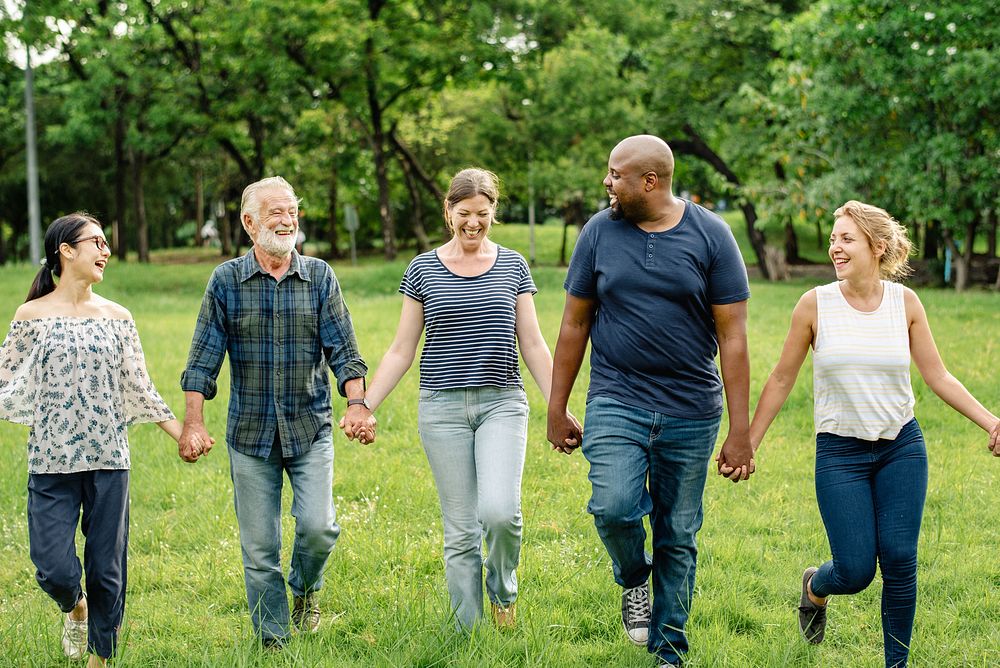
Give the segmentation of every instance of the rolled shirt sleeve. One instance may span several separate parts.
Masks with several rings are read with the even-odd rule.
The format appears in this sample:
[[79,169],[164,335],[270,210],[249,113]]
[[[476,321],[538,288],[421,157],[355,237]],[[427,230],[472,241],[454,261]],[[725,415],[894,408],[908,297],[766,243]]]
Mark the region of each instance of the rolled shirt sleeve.
[[352,379],[365,377],[368,369],[360,355],[352,320],[339,284],[332,270],[324,278],[324,290],[327,295],[320,314],[319,332],[322,346],[327,363],[337,380],[337,388],[340,396],[346,396],[345,383]]
[[207,399],[213,399],[217,393],[217,379],[226,354],[227,342],[224,301],[219,297],[221,287],[217,269],[212,275],[200,308],[186,366],[181,378],[181,387],[183,391],[191,391],[201,393]]

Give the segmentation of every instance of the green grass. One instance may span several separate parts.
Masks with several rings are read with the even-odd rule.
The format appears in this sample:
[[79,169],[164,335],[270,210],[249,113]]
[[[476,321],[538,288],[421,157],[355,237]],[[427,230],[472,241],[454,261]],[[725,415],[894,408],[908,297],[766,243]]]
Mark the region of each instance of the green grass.
[[[507,634],[485,627],[468,639],[450,631],[436,493],[416,432],[417,373],[413,370],[379,411],[379,442],[367,448],[336,437],[335,497],[343,532],[332,557],[320,598],[325,618],[320,634],[295,639],[282,654],[261,654],[253,645],[244,594],[239,544],[223,437],[228,384],[224,370],[219,397],[207,406],[208,427],[221,441],[211,456],[192,466],[178,460],[174,444],[151,424],[132,429],[133,470],[127,618],[119,666],[595,666],[646,667],[654,664],[645,651],[627,644],[619,625],[619,590],[612,581],[609,560],[585,511],[589,490],[585,459],[552,454],[544,439],[544,406],[534,385],[527,385],[532,409],[523,491],[525,534],[520,571],[519,627]],[[814,498],[810,368],[808,364],[760,454],[760,471],[750,483],[736,485],[711,477],[707,486],[696,599],[690,623],[690,667],[765,666],[882,666],[878,582],[861,595],[833,599],[827,642],[817,648],[802,643],[794,622],[801,569],[828,558],[828,548]],[[919,597],[913,653],[913,666],[992,666],[1000,664],[1000,605],[994,595],[1000,579],[995,555],[1000,536],[994,505],[998,462],[987,455],[983,433],[934,398],[914,373],[917,410],[930,448],[930,486],[920,547]],[[59,611],[34,583],[25,519],[25,428],[0,422],[0,666],[68,666],[59,651]],[[111,265],[98,292],[127,306],[136,318],[152,376],[171,407],[183,409],[178,381],[211,262],[193,264]],[[920,291],[948,367],[995,411],[998,398],[995,361],[1000,358],[1000,294]],[[336,263],[354,318],[363,355],[374,367],[393,336],[399,309],[398,280],[406,263],[364,258],[357,267]],[[778,356],[792,306],[809,283],[753,284],[750,326],[754,396]],[[563,270],[555,267],[560,229],[540,226],[537,308],[546,340],[553,346],[561,314]],[[0,314],[12,315],[34,272],[22,266],[0,268]],[[501,242],[526,252],[525,227],[509,225],[495,231]],[[587,374],[584,368],[570,407],[582,416]],[[285,513],[285,564],[293,524]]]

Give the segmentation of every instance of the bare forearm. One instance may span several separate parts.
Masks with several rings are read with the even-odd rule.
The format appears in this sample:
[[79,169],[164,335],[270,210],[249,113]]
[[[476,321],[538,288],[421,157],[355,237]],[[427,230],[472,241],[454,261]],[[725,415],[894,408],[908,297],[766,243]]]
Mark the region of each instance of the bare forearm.
[[182,434],[182,425],[176,418],[166,421],[157,423],[157,426],[167,433],[174,441],[179,442]]
[[411,366],[415,356],[413,352],[400,352],[390,349],[384,356],[381,361],[366,394],[369,404],[374,411],[394,389]]
[[548,403],[550,411],[563,411],[567,410],[568,400],[575,380],[581,367],[589,336],[589,330],[575,327],[564,327],[559,336],[554,356],[550,395]]
[[755,409],[750,428],[750,440],[755,450],[758,448],[771,424],[783,406],[795,382],[794,377],[790,382],[777,376],[772,373],[765,384]]
[[204,425],[203,407],[205,400],[205,396],[199,392],[187,391],[185,394],[185,412],[184,425]]
[[542,394],[547,405],[551,394],[552,373],[553,365],[552,357],[543,340],[539,339],[521,347],[521,354],[527,368]]
[[741,340],[733,340],[720,344],[720,363],[729,417],[729,427],[730,433],[746,433],[749,429],[749,379],[750,375],[748,350],[745,338]]
[[930,383],[931,388],[943,401],[986,431],[989,432],[997,425],[998,417],[985,408],[964,386],[959,380],[946,371],[941,377]]

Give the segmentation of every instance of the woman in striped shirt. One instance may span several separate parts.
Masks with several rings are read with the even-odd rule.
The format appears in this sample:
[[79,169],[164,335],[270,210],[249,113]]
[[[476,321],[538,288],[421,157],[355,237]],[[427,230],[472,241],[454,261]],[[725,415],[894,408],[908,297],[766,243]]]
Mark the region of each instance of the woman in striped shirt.
[[[469,630],[483,616],[483,566],[486,570],[486,590],[495,624],[503,628],[514,624],[518,564],[522,529],[520,491],[527,437],[528,406],[519,369],[517,349],[547,402],[551,383],[552,358],[539,328],[533,298],[536,289],[523,256],[491,241],[487,235],[494,221],[499,191],[497,176],[483,169],[465,169],[454,176],[444,202],[444,217],[452,236],[444,245],[415,257],[405,272],[400,287],[404,302],[396,335],[365,394],[371,410],[375,411],[411,365],[422,333],[425,339],[420,361],[419,433],[434,476],[443,516],[446,577],[456,624]],[[558,450],[568,453],[579,444],[569,441]],[[488,550],[485,562],[480,554],[484,539]]]
[[877,562],[883,577],[882,608],[885,666],[896,668],[906,665],[916,604],[917,543],[927,484],[927,456],[922,433],[913,414],[914,401],[909,374],[911,357],[928,386],[944,401],[988,432],[988,448],[1000,457],[1000,420],[978,401],[947,371],[936,348],[924,309],[915,292],[891,280],[906,275],[910,245],[905,228],[881,208],[850,200],[836,211],[829,251],[839,281],[808,291],[797,304],[779,362],[765,384],[751,424],[751,442],[756,449],[787,397],[809,348],[813,348],[816,454],[816,494],[833,557],[821,566],[804,569],[798,622],[805,640],[817,644],[824,639],[827,596],[858,593],[872,582]]

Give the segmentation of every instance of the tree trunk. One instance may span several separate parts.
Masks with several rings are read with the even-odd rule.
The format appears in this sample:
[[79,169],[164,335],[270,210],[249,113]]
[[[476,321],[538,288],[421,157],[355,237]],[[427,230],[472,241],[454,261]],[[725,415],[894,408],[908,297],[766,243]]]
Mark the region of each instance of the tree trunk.
[[196,225],[194,237],[194,243],[196,247],[201,247],[204,241],[202,235],[202,229],[205,223],[204,212],[204,170],[200,167],[196,169],[195,182],[196,191],[195,196],[195,223]]
[[436,183],[428,174],[413,152],[400,140],[394,128],[389,131],[389,139],[394,149],[400,157],[402,161],[408,163],[413,172],[413,174],[428,190],[433,196],[437,202],[443,203],[445,198],[445,194]]
[[120,103],[116,111],[114,130],[115,177],[115,213],[112,225],[112,232],[117,260],[124,262],[127,258],[126,217],[127,204],[126,197],[126,182],[128,167],[125,152],[125,113]]
[[789,218],[786,222],[785,227],[785,262],[789,264],[804,264],[803,260],[800,255],[796,232],[794,226],[793,219]]
[[337,229],[339,202],[338,184],[338,172],[335,164],[331,165],[330,174],[328,182],[328,208],[327,221],[328,225],[327,236],[329,242],[330,248],[328,255],[328,259],[335,259],[343,257],[338,247],[338,229]]
[[217,230],[221,246],[221,257],[233,257],[232,248],[232,227],[230,214],[224,198],[218,202],[216,211],[217,215]]
[[[385,260],[393,260],[396,256],[396,240],[390,204],[390,195],[387,171],[388,167],[385,152],[385,134],[383,124],[382,109],[376,89],[377,73],[375,46],[372,38],[367,38],[365,47],[366,59],[365,67],[366,73],[366,87],[371,126],[371,146],[373,155],[378,193],[379,209],[382,231]],[[373,22],[377,17],[382,4],[370,2]]]
[[567,266],[568,229],[572,224],[581,229],[586,222],[583,216],[583,201],[574,199],[568,202],[563,208],[563,213],[564,225],[560,250],[560,255],[559,266]]
[[765,238],[763,234],[755,225],[757,218],[755,207],[742,191],[742,183],[735,173],[728,165],[704,140],[691,125],[685,124],[683,130],[688,139],[679,139],[666,142],[677,152],[697,157],[710,165],[731,184],[740,191],[739,196],[741,201],[740,208],[744,214],[748,237],[755,254],[758,266],[763,277],[768,280],[772,280],[767,267],[765,248]]
[[991,207],[986,213],[985,219],[987,234],[987,246],[986,253],[989,258],[997,257],[998,216],[998,210]]
[[[786,219],[784,230],[785,242],[784,262],[791,264],[802,264],[803,261],[799,254],[799,249],[798,242],[794,226],[794,218],[790,216]],[[773,166],[774,172],[777,179],[782,182],[786,182],[786,174],[783,166],[780,161],[774,161]]]
[[974,222],[967,225],[965,231],[965,244],[960,250],[950,229],[943,229],[943,239],[947,247],[951,252],[951,260],[954,273],[954,287],[956,292],[963,292],[968,286],[973,252],[973,245],[977,224]]
[[923,258],[929,260],[937,258],[939,254],[941,235],[939,221],[933,220],[925,223],[924,230]]
[[130,150],[132,168],[133,184],[133,201],[138,237],[138,258],[141,263],[149,263],[149,249],[148,228],[144,200],[144,175],[145,155],[140,151]]
[[400,162],[411,199],[412,215],[412,224],[415,237],[417,241],[418,251],[422,253],[430,250],[431,246],[423,221],[423,211],[419,188],[410,166],[405,158],[401,158]]

